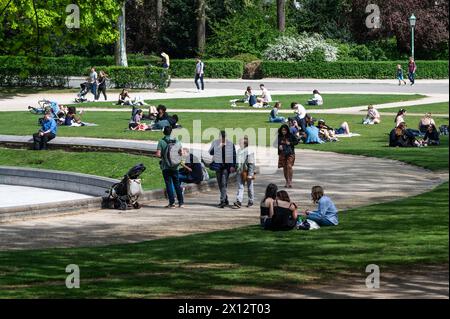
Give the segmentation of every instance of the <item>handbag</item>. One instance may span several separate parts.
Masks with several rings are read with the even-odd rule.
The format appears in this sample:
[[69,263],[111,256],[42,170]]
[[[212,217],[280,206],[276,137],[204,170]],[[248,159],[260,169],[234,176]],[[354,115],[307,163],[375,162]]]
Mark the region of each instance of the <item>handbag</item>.
[[214,161],[210,163],[209,168],[214,171],[219,171],[222,167],[223,166],[219,163],[215,163]]

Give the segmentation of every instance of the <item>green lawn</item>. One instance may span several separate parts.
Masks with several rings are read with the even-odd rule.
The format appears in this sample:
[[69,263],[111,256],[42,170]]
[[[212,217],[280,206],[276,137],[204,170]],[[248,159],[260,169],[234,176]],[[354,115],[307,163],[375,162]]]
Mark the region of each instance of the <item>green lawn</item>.
[[39,152],[28,150],[21,150],[0,148],[0,165],[27,167],[75,172],[107,177],[121,179],[133,165],[140,163],[144,163],[147,169],[141,177],[144,189],[146,190],[163,188],[163,181],[158,164],[159,160],[155,158],[145,156],[141,156],[119,153],[93,152],[67,152],[59,150],[43,152]]
[[[339,226],[306,232],[302,231],[278,232],[263,231],[256,225],[237,229],[150,241],[141,243],[92,248],[51,249],[45,250],[0,252],[0,298],[133,298],[171,296],[204,296],[222,294],[237,287],[246,288],[267,288],[276,287],[288,291],[292,286],[333,280],[338,275],[349,272],[360,274],[362,282],[367,275],[364,268],[369,264],[377,264],[382,272],[421,266],[425,264],[448,264],[449,235],[448,230],[449,209],[448,202],[448,182],[430,192],[418,196],[389,203],[369,206],[341,213]],[[77,264],[80,268],[80,289],[66,289],[65,284],[65,267],[69,264]]]
[[[446,102],[442,103],[436,103],[420,105],[402,107],[408,111],[406,112],[415,113],[421,113],[425,114],[426,112],[430,112],[433,114],[449,114],[449,102]],[[386,109],[381,109],[378,111],[383,112],[396,112],[400,109],[398,108],[390,108]]]
[[[281,102],[284,109],[289,109],[291,102],[297,102],[302,104],[307,108],[319,108],[328,109],[344,107],[357,106],[372,104],[378,104],[394,102],[399,102],[415,100],[425,96],[417,94],[413,95],[392,95],[370,94],[323,94],[324,101],[324,105],[320,106],[306,106],[307,101],[312,96],[308,94],[298,94],[296,95],[274,95],[272,98]],[[154,100],[147,100],[148,103],[155,106],[161,104],[165,105],[169,108],[176,109],[231,109],[229,99],[243,98],[240,96],[226,96],[224,97],[185,98]],[[118,106],[111,102],[90,102],[81,104],[74,104],[77,106],[87,108],[91,107],[114,108],[125,108],[122,106]],[[238,103],[238,105],[251,109],[248,104]]]
[[[325,118],[330,126],[338,127],[344,120],[349,123],[352,131],[361,134],[361,137],[342,138],[340,142],[317,145],[301,145],[297,147],[319,150],[396,159],[434,170],[448,169],[448,137],[442,137],[442,145],[438,147],[420,148],[388,148],[388,134],[394,125],[392,117],[383,117],[381,124],[373,126],[365,126],[361,124],[362,116],[357,116],[328,114],[319,116]],[[119,112],[88,112],[82,117],[85,121],[97,123],[98,127],[59,127],[58,136],[76,136],[123,139],[150,140],[158,140],[161,136],[161,132],[138,132],[126,130],[130,114]],[[180,123],[191,133],[193,129],[193,120],[202,120],[202,130],[212,127],[221,128],[234,128],[251,129],[266,128],[266,145],[269,145],[271,134],[269,128],[276,130],[280,125],[268,123],[266,114],[223,114],[219,115],[212,113],[180,113]],[[37,122],[37,116],[24,112],[2,112],[0,118],[0,134],[25,135],[30,135],[38,129]],[[417,124],[420,118],[407,116],[407,122],[413,129]],[[448,119],[436,118],[437,125],[448,124]],[[206,143],[211,141],[216,136],[209,136],[201,141]]]

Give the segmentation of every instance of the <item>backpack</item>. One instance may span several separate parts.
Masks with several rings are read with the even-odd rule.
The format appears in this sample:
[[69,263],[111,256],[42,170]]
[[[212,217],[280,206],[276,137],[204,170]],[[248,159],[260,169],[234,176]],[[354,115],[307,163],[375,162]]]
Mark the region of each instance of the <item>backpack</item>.
[[177,169],[180,164],[182,160],[182,156],[180,155],[181,151],[181,145],[177,140],[173,139],[168,139],[164,138],[165,142],[166,140],[167,145],[162,155],[164,161],[166,165],[169,169]]
[[440,133],[443,135],[447,135],[449,134],[448,130],[448,126],[446,125],[441,125],[439,128]]

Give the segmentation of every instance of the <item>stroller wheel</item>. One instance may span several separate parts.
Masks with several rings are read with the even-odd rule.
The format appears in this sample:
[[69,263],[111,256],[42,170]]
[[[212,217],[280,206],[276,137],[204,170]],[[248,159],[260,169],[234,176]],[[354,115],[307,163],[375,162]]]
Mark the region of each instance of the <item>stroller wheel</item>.
[[120,205],[119,209],[122,210],[127,210],[128,206],[126,202],[124,201],[123,200],[120,204]]
[[133,205],[134,208],[136,209],[140,209],[141,207],[141,205],[137,202],[136,201]]

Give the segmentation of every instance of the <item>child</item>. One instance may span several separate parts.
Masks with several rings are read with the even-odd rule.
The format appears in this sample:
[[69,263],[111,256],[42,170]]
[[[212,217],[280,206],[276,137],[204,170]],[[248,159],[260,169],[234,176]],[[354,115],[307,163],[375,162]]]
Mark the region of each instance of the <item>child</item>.
[[397,78],[399,82],[398,85],[400,86],[402,81],[403,82],[405,86],[406,85],[406,81],[404,80],[402,67],[399,63],[397,66]]
[[308,105],[323,105],[323,99],[318,90],[316,89],[314,90],[313,91],[313,98],[307,101]]
[[316,211],[304,211],[300,213],[301,215],[306,217],[306,218],[315,222],[320,226],[338,226],[338,211],[333,202],[328,196],[324,195],[324,189],[320,186],[312,186],[311,196],[314,203],[319,205],[318,206]]
[[270,113],[269,118],[269,122],[272,123],[283,123],[287,121],[284,117],[282,117],[278,116],[278,112],[281,107],[281,103],[280,102],[276,102],[274,106],[274,107]]

